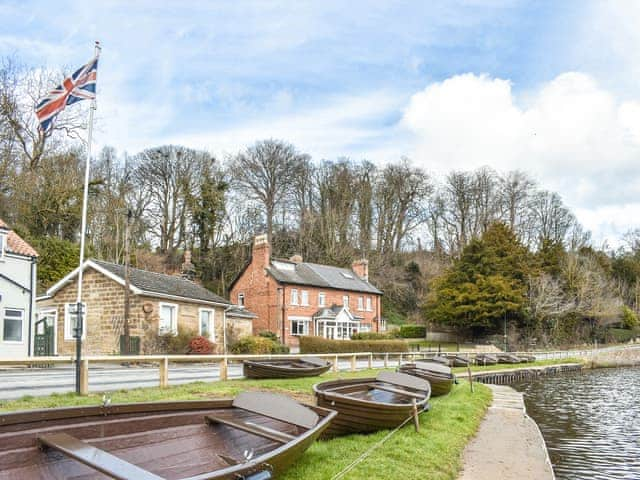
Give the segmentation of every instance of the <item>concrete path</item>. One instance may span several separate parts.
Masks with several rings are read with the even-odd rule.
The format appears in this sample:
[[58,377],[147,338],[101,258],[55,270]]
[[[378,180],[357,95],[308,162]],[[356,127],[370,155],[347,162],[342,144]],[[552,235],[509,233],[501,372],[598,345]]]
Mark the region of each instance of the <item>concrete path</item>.
[[554,480],[554,476],[542,436],[536,423],[526,414],[522,394],[507,386],[487,385],[493,392],[494,399],[475,437],[466,447],[463,460],[463,471],[459,480]]

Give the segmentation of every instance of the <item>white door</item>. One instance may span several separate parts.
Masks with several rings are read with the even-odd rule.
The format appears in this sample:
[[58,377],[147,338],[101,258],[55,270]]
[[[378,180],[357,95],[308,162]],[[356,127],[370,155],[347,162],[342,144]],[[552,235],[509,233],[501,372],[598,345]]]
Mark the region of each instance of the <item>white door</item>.
[[325,326],[325,333],[324,337],[328,339],[334,339],[335,337],[335,327],[331,326]]

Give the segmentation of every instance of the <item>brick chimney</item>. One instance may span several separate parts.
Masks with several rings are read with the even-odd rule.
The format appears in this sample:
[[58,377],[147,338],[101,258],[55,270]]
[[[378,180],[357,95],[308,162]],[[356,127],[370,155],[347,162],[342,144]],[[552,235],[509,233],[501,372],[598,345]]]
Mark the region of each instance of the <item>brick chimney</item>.
[[255,236],[254,243],[252,253],[252,260],[255,264],[264,268],[268,267],[270,263],[271,251],[270,246],[267,234]]
[[368,281],[368,261],[365,259],[361,259],[353,262],[352,265],[352,269],[362,280]]
[[298,264],[303,262],[303,257],[297,253],[288,259],[292,262]]
[[195,276],[195,267],[191,261],[191,250],[185,250],[184,255],[184,260],[181,266],[181,276],[189,280],[193,280]]

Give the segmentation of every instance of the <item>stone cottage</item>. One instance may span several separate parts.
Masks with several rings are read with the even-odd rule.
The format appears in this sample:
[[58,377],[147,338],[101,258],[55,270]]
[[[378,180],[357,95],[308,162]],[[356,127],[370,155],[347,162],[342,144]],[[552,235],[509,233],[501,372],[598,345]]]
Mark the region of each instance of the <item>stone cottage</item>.
[[[231,302],[186,278],[129,268],[130,294],[130,317],[129,323],[132,352],[147,352],[156,344],[159,336],[177,334],[178,330],[187,330],[209,338],[217,347],[218,353],[223,351],[223,329],[225,324],[234,322],[233,317],[226,318],[226,310],[232,310]],[[82,301],[87,313],[84,320],[83,337],[83,354],[88,355],[103,355],[120,354],[123,350],[125,290],[125,269],[122,265],[91,259],[84,262]],[[51,341],[53,355],[70,355],[74,353],[75,345],[74,331],[76,319],[74,312],[77,289],[78,268],[50,288],[43,297],[37,299],[38,318],[50,317],[55,326]],[[239,321],[240,334],[252,334],[246,323],[251,320],[249,311]]]

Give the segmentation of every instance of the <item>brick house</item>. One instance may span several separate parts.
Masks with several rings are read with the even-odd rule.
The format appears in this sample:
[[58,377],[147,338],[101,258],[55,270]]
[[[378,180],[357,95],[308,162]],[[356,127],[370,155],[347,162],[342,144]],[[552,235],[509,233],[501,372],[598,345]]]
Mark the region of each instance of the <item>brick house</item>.
[[[223,334],[223,325],[227,323],[226,311],[232,307],[230,302],[192,281],[182,277],[151,272],[130,267],[130,336],[139,340],[132,340],[132,350],[149,351],[151,341],[159,335],[176,333],[178,329],[188,329],[207,337],[217,345],[217,350],[222,352]],[[123,330],[125,293],[124,265],[90,259],[83,265],[83,302],[87,311],[83,333],[83,353],[90,355],[120,354]],[[37,303],[39,319],[48,319],[53,327],[52,355],[69,355],[74,353],[75,341],[73,334],[75,323],[73,308],[76,300],[78,268],[50,288],[43,297],[39,297]],[[241,328],[247,330],[246,318],[242,318]],[[230,315],[229,323],[234,321]]]
[[365,259],[353,262],[351,269],[303,262],[301,256],[295,256],[288,260],[271,259],[271,250],[266,235],[259,235],[254,242],[251,260],[231,284],[230,297],[232,301],[258,314],[253,324],[256,332],[268,330],[277,333],[283,342],[294,347],[298,345],[298,337],[302,335],[316,335],[333,339],[349,339],[353,332],[372,331],[376,332],[386,329],[381,314],[381,302],[382,292],[370,283],[368,277],[368,263]]

